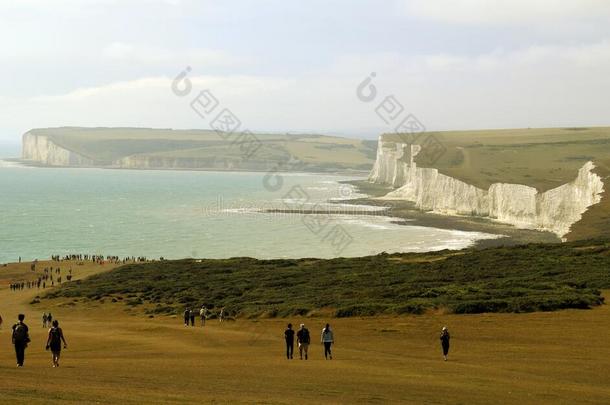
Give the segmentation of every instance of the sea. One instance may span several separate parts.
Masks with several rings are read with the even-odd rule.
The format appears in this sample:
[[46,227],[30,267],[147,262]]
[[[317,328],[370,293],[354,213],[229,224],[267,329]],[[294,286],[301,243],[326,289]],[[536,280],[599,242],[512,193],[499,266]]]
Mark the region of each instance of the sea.
[[[172,259],[250,257],[262,259],[316,257],[322,258],[363,256],[387,252],[418,252],[469,247],[477,240],[498,237],[494,235],[400,224],[380,207],[345,204],[338,201],[362,197],[353,186],[341,182],[358,177],[321,174],[192,171],[125,170],[65,168],[34,168],[7,161],[0,161],[0,263],[48,258],[52,255],[93,254]],[[288,210],[292,212],[269,212],[269,210]],[[313,210],[319,214],[306,213]]]

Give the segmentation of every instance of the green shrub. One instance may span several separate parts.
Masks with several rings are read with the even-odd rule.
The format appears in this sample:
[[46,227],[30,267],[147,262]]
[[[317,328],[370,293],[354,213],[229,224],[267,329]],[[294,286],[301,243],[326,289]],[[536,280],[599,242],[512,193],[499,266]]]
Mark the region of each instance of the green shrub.
[[567,308],[589,308],[604,303],[599,289],[610,288],[610,243],[606,241],[580,241],[566,244],[536,244],[478,250],[466,249],[457,255],[451,251],[399,254],[384,254],[359,258],[258,260],[247,258],[196,261],[186,260],[131,264],[89,278],[81,282],[65,284],[47,294],[43,299],[66,297],[99,300],[107,297],[116,302],[127,296],[126,303],[131,306],[145,305],[151,313],[181,313],[185,307],[196,308],[205,304],[215,317],[219,307],[225,307],[230,314],[242,317],[260,316],[283,317],[303,316],[313,311],[334,308],[337,317],[378,315],[383,313],[400,314],[420,314],[431,308],[445,308],[456,313],[551,311]]

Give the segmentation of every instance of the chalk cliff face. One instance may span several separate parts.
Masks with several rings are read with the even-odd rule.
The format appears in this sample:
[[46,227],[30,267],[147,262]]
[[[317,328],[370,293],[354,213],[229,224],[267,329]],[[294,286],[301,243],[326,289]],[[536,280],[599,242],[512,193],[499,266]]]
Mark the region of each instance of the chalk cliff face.
[[22,159],[49,166],[93,166],[94,162],[90,159],[61,147],[46,136],[29,133],[23,134],[22,151]]
[[561,237],[568,233],[571,225],[580,220],[588,207],[601,201],[601,194],[603,190],[603,180],[592,171],[594,164],[588,161],[579,171],[575,180],[551,190],[541,193],[533,187],[517,184],[495,183],[485,190],[440,173],[435,168],[418,168],[413,158],[420,152],[420,145],[386,142],[380,138],[376,161],[369,177],[370,181],[391,186],[395,189],[382,198],[413,201],[419,209],[447,215],[467,215],[485,217],[522,228],[550,231]]

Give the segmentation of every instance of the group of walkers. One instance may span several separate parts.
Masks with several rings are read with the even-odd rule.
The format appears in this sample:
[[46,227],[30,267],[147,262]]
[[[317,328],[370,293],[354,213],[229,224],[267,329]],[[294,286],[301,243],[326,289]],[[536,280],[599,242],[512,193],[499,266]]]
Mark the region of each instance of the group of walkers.
[[[41,288],[45,289],[47,286],[54,287],[56,282],[61,285],[62,281],[62,271],[60,267],[55,268],[51,267],[45,267],[42,274],[39,275],[36,279],[32,280],[16,282],[10,284],[10,291],[20,291],[26,289]],[[65,277],[67,281],[72,281],[72,269],[70,268],[67,275]],[[34,272],[37,267],[34,266]]]
[[[25,289],[41,288],[54,287],[56,283],[61,284],[63,280],[71,281],[73,277],[71,268],[68,273],[63,279],[60,267],[55,268],[52,267],[44,269],[44,273],[39,275],[35,280],[19,281],[10,283],[10,291],[21,291]],[[147,258],[143,256],[137,257],[134,256],[121,258],[118,256],[110,256],[83,254],[62,255],[52,255],[51,260],[55,262],[70,261],[89,261],[98,264],[103,265],[107,263],[116,264],[136,263],[147,262]],[[31,263],[30,271],[35,272],[39,263],[37,259]],[[22,258],[19,256],[19,263],[22,263]]]
[[[63,342],[63,349],[67,348],[67,344],[62,331],[57,320],[53,320],[52,315],[44,313],[43,318],[43,327],[49,327],[45,349],[51,352],[52,356],[52,367],[59,367],[59,361]],[[17,323],[12,326],[12,343],[15,349],[17,363],[17,367],[23,367],[25,359],[25,352],[31,340],[29,334],[29,328],[24,322],[25,318],[25,314],[19,314]]]
[[[68,274],[62,277],[60,266],[56,268],[51,267],[45,268],[43,274],[32,280],[23,280],[12,282],[9,286],[11,291],[15,292],[27,289],[37,289],[50,287],[54,287],[56,283],[61,284],[63,280],[71,281],[73,277],[71,267]],[[57,255],[52,255],[51,258],[53,262],[72,261],[90,261],[102,265],[109,263],[116,264],[137,263],[146,262],[149,260],[145,257],[127,257],[121,258],[118,256],[109,256],[82,254],[74,254],[65,256]],[[37,270],[38,260],[34,260],[31,264],[31,271],[35,272]],[[21,257],[19,257],[19,263],[22,263]]]
[[[308,360],[308,352],[311,341],[310,333],[304,324],[300,324],[299,330],[295,331],[292,324],[290,322],[284,332],[286,348],[286,355],[287,359],[293,359],[295,336],[298,347],[300,359]],[[324,348],[324,355],[326,360],[332,360],[332,346],[335,342],[333,331],[328,322],[322,330],[320,337],[320,341]],[[448,357],[450,342],[450,335],[447,327],[445,325],[441,331],[440,338],[444,361],[448,361]],[[195,310],[188,308],[184,311],[184,327],[194,327],[197,314]],[[198,313],[200,318],[201,326],[205,326],[206,318],[207,320],[212,313],[206,306],[202,306]],[[217,317],[221,323],[226,319],[226,312],[223,306],[218,313]]]
[[[311,343],[311,338],[309,330],[305,326],[304,324],[301,324],[299,330],[295,332],[291,323],[289,323],[284,333],[286,348],[286,356],[288,360],[293,359],[294,345],[294,341],[295,335],[299,351],[300,359],[308,360],[308,350]],[[326,360],[332,360],[332,345],[335,343],[334,334],[328,323],[327,323],[321,332],[320,341],[324,348],[324,355]],[[447,327],[445,325],[441,331],[440,338],[444,361],[448,361],[448,356],[450,344],[450,335]]]
[[42,320],[43,328],[49,327],[51,326],[53,321],[53,317],[51,313],[49,311],[48,315],[45,311],[45,313],[43,313]]
[[[311,338],[309,330],[305,326],[304,324],[301,324],[299,329],[296,334],[291,323],[290,322],[284,332],[284,336],[286,345],[286,355],[287,359],[293,359],[294,345],[294,338],[296,337],[300,358],[302,360],[308,360],[308,350],[311,343]],[[331,348],[334,343],[334,334],[328,322],[324,328],[323,328],[320,339],[324,347],[324,355],[326,360],[332,360],[332,353]]]
[[[212,314],[210,310],[204,305],[200,309],[198,312],[192,309],[188,308],[184,311],[184,326],[187,327],[189,326],[194,327],[196,317],[199,316],[200,320],[200,326],[205,326],[206,321]],[[219,310],[217,317],[221,323],[225,320],[226,314],[224,307]]]

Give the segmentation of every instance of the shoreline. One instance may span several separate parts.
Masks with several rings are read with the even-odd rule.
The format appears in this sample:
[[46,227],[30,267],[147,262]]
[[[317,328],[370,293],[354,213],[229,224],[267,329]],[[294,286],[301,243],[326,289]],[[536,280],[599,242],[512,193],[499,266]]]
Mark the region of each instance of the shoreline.
[[[518,229],[510,225],[493,222],[486,218],[450,216],[423,212],[415,208],[413,202],[380,200],[375,198],[386,194],[391,188],[367,182],[364,178],[354,179],[355,175],[349,176],[343,174],[344,177],[353,177],[348,180],[332,179],[338,185],[345,184],[353,187],[356,198],[348,199],[327,199],[327,205],[337,207],[319,210],[273,208],[256,210],[261,213],[296,214],[302,215],[317,214],[344,216],[383,217],[387,223],[395,225],[424,227],[459,232],[476,232],[496,236],[492,238],[469,237],[461,236],[468,248],[485,248],[499,246],[508,246],[529,243],[557,243],[561,242],[557,236],[549,232]],[[284,172],[304,175],[343,176],[335,173],[292,172]],[[380,253],[390,247],[383,243],[380,243]],[[238,173],[257,173],[242,170],[229,172]],[[448,246],[449,250],[461,250],[455,246]],[[180,170],[196,172],[201,170]],[[212,170],[216,172],[228,172],[221,170]],[[432,249],[424,251],[434,251],[438,249]],[[141,170],[139,169],[124,169],[128,170]],[[180,256],[175,258],[189,258]]]
[[53,166],[25,160],[18,158],[0,158],[0,161],[3,161],[30,168],[53,169],[88,169],[111,170],[144,171],[184,172],[193,172],[248,173],[261,173],[288,174],[292,173],[297,174],[323,175],[340,176],[368,177],[369,171],[358,170],[334,171],[317,171],[279,170],[241,169],[207,168],[132,168],[108,166]]
[[392,221],[392,223],[403,225],[411,225],[466,232],[479,232],[501,236],[493,239],[479,239],[470,247],[478,249],[501,246],[511,246],[529,243],[561,243],[561,239],[554,233],[529,229],[520,229],[508,224],[494,222],[489,219],[480,217],[454,216],[431,213],[422,211],[416,208],[414,203],[406,201],[390,200],[378,200],[377,198],[386,194],[393,189],[363,180],[347,180],[339,183],[352,185],[358,194],[363,194],[367,196],[348,200],[331,201],[335,203],[357,205],[367,205],[377,207],[383,206],[389,209],[377,212],[377,215],[383,215],[392,218],[401,218],[401,221]]

